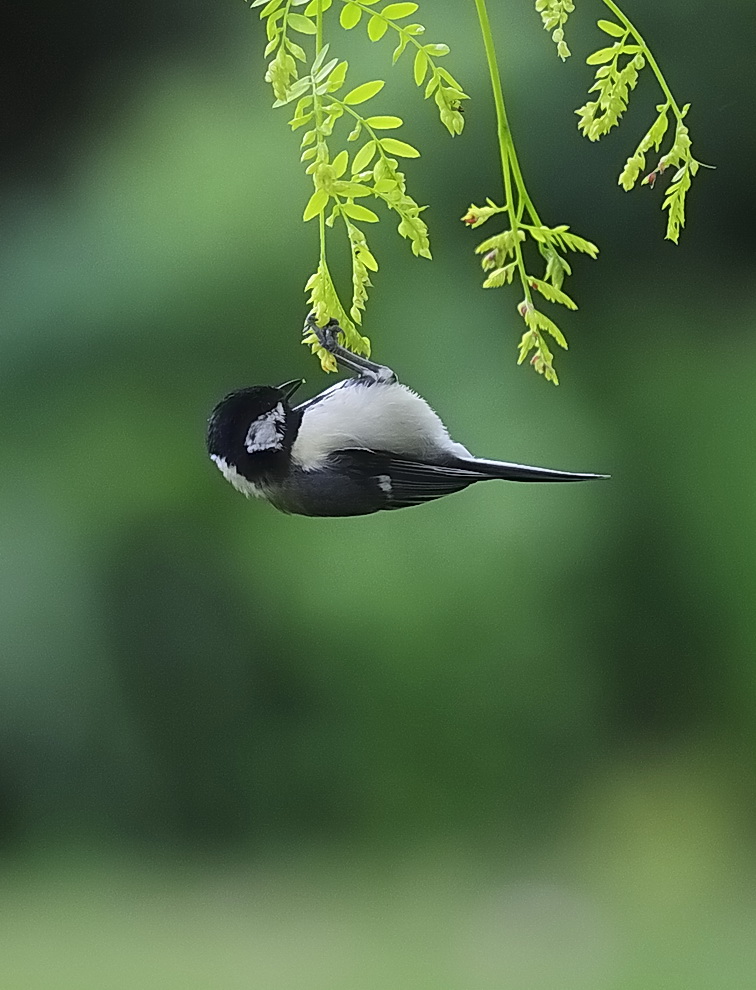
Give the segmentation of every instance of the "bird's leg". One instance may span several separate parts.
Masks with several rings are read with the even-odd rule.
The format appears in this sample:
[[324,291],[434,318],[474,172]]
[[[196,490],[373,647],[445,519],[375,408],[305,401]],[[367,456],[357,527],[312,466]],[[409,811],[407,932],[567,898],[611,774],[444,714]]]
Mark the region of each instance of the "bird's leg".
[[352,371],[357,375],[370,378],[376,382],[391,384],[397,381],[395,373],[388,367],[378,364],[347,349],[338,343],[338,334],[344,332],[335,319],[331,319],[322,327],[315,322],[314,313],[310,313],[306,320],[305,329],[315,333],[322,347],[332,354],[339,365]]

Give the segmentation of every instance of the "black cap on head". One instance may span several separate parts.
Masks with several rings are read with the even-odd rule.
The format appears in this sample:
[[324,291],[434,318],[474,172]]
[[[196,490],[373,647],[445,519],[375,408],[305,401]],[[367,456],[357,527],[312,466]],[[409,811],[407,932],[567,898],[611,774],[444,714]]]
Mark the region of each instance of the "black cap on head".
[[261,473],[279,473],[286,467],[290,450],[298,430],[301,415],[292,411],[287,398],[293,393],[292,382],[280,388],[269,386],[253,386],[232,392],[217,404],[209,419],[207,433],[207,449],[211,457],[222,459],[246,477],[253,479]]

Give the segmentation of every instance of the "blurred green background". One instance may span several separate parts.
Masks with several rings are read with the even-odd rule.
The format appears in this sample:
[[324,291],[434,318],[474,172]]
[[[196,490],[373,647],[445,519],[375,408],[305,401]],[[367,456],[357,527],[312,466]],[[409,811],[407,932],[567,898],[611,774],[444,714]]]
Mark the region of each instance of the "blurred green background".
[[334,30],[333,49],[351,54],[353,81],[390,76],[374,112],[401,112],[423,157],[406,170],[431,227],[434,263],[414,260],[387,221],[371,240],[381,263],[365,324],[376,354],[437,407],[455,437],[482,455],[614,475],[611,483],[571,487],[483,485],[426,507],[349,521],[290,518],[235,494],[204,456],[204,421],[214,402],[234,386],[306,376],[312,393],[326,381],[298,340],[317,231],[299,221],[309,191],[284,111],[273,113],[262,75],[260,24],[242,4],[137,0],[128,6],[39,3],[3,33],[8,144],[2,167],[0,674],[0,983],[9,990],[208,990],[689,990],[756,986],[756,647],[754,241],[753,3],[626,1],[682,100],[690,100],[694,154],[718,168],[698,174],[679,248],[663,241],[662,191],[622,193],[615,177],[651,120],[656,91],[643,79],[623,126],[597,147],[578,137],[573,109],[584,101],[602,4],[581,4],[570,30],[573,59],[562,65],[530,4],[492,5],[511,117],[529,187],[546,221],[567,223],[602,246],[600,260],[577,259],[570,290],[582,307],[560,321],[570,341],[557,390],[515,361],[520,328],[515,290],[482,291],[473,234],[458,221],[471,202],[500,196],[492,111],[472,4],[425,2],[428,38],[453,44],[449,65],[470,91],[464,136],[452,141],[411,85],[409,63],[388,69],[390,46]]

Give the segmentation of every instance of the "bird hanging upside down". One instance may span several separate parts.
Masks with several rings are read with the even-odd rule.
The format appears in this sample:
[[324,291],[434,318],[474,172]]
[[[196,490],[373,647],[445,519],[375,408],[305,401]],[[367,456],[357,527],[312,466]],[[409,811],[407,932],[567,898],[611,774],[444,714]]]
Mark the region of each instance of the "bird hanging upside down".
[[338,343],[339,325],[333,320],[318,328],[311,313],[306,324],[341,366],[355,374],[294,407],[289,400],[304,381],[297,379],[278,386],[254,386],[233,391],[216,406],[208,421],[207,452],[227,480],[244,495],[264,498],[282,512],[312,516],[353,516],[417,505],[461,490],[476,482],[495,479],[523,482],[566,482],[602,479],[607,475],[567,472],[475,457],[462,445],[453,441],[441,420],[424,399],[398,381],[393,371],[347,350]]

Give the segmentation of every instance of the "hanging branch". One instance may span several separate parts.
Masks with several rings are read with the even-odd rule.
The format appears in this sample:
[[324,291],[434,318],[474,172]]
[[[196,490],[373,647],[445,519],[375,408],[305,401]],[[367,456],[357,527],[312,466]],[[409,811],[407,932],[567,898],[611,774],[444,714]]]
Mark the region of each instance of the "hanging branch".
[[[475,229],[496,214],[506,214],[509,228],[480,243],[475,250],[480,256],[483,269],[489,272],[483,284],[484,288],[498,287],[518,280],[525,295],[517,308],[527,327],[520,340],[518,363],[522,363],[531,352],[530,364],[549,381],[558,384],[558,377],[553,365],[554,356],[548,344],[546,334],[565,350],[568,346],[564,335],[555,322],[538,309],[534,301],[534,291],[550,302],[577,309],[577,305],[562,288],[565,277],[571,274],[571,267],[565,257],[566,252],[583,252],[595,259],[599,249],[589,241],[572,233],[566,225],[550,227],[543,223],[525,186],[506,112],[495,47],[485,0],[475,0],[488,65],[496,112],[498,139],[504,190],[504,203],[501,207],[489,198],[485,207],[471,206],[462,221]],[[523,249],[526,242],[535,246],[545,265],[542,279],[528,273]]]
[[[562,290],[565,277],[571,274],[571,267],[564,256],[566,252],[582,252],[595,259],[599,250],[593,243],[572,233],[567,225],[549,226],[543,224],[526,188],[507,117],[496,52],[485,0],[475,0],[488,65],[496,113],[498,140],[503,180],[504,205],[500,206],[490,198],[482,208],[472,204],[462,221],[475,229],[497,213],[507,215],[508,229],[480,243],[475,250],[480,256],[483,269],[489,273],[482,284],[486,289],[519,281],[524,297],[517,307],[527,327],[519,343],[519,364],[530,354],[530,364],[549,381],[559,384],[548,336],[565,350],[568,344],[558,325],[535,305],[534,292],[550,302],[575,310],[578,304]],[[599,20],[598,27],[616,40],[611,47],[601,48],[587,58],[588,65],[599,65],[591,92],[597,92],[597,98],[578,109],[580,132],[595,142],[618,124],[643,67],[648,63],[662,91],[664,102],[657,106],[657,118],[625,165],[618,182],[627,191],[633,188],[644,167],[649,149],[659,150],[668,127],[670,112],[676,123],[672,145],[641,183],[651,186],[670,166],[676,169],[662,206],[669,211],[666,237],[676,243],[685,221],[685,198],[692,181],[701,164],[692,157],[689,131],[683,121],[690,105],[679,106],[645,41],[613,0],[602,0],[618,21]],[[570,56],[564,30],[569,14],[575,10],[573,0],[536,0],[535,6],[563,61]],[[546,264],[542,279],[530,274],[525,259],[526,247],[533,241]]]
[[[254,0],[252,7],[260,6],[269,41],[265,53],[272,56],[266,75],[276,95],[275,108],[296,102],[290,128],[308,127],[301,140],[302,159],[315,187],[302,215],[305,222],[318,218],[320,248],[318,266],[304,286],[319,325],[335,317],[344,331],[346,346],[357,353],[370,354],[370,341],[359,331],[373,274],[379,270],[362,225],[379,222],[379,215],[363,203],[379,203],[398,217],[398,234],[408,241],[415,257],[431,258],[428,229],[421,215],[424,210],[409,193],[399,159],[419,158],[420,152],[410,143],[384,133],[404,126],[401,117],[384,113],[365,115],[361,107],[380,93],[386,83],[379,79],[363,82],[344,92],[349,63],[330,56],[330,44],[323,39],[327,11],[339,9],[338,22],[343,30],[353,30],[364,18],[370,42],[378,42],[386,35],[396,42],[392,58],[395,65],[405,52],[413,52],[413,79],[426,98],[433,96],[441,121],[452,136],[462,132],[464,124],[459,102],[468,98],[453,75],[437,62],[450,52],[447,45],[419,41],[426,28],[420,23],[402,23],[419,9],[417,2],[390,3],[378,11],[375,0],[344,0],[335,6],[331,0],[311,0],[300,14],[292,8],[304,6],[305,0]],[[352,258],[352,289],[350,303],[343,302],[327,264],[328,232],[338,220],[343,225]],[[337,370],[333,356],[321,347],[314,333],[306,333],[305,341],[319,357],[324,370]],[[351,129],[345,140],[357,144],[355,151],[340,147],[336,132],[340,121],[348,122]],[[292,38],[293,32],[310,37],[310,55]],[[297,63],[310,60],[306,73],[300,75]]]
[[[294,104],[291,129],[305,128],[301,141],[301,159],[314,187],[302,214],[305,223],[318,218],[319,260],[305,287],[318,324],[335,317],[343,329],[347,348],[369,355],[371,341],[361,333],[362,317],[378,262],[368,243],[364,227],[380,220],[372,205],[396,214],[399,233],[417,257],[431,258],[429,234],[420,206],[408,191],[400,160],[420,157],[413,144],[390,134],[403,126],[402,117],[384,111],[365,113],[363,106],[380,95],[386,81],[376,78],[347,88],[348,62],[333,56],[324,32],[337,23],[348,32],[363,24],[370,42],[392,39],[394,65],[410,52],[414,82],[428,100],[432,95],[442,123],[453,137],[464,130],[461,102],[468,98],[456,78],[439,62],[450,52],[446,44],[423,42],[424,25],[408,21],[420,7],[416,2],[393,2],[379,8],[378,0],[251,0],[265,24],[268,41],[265,54],[270,57],[265,77],[274,90],[274,108]],[[481,242],[475,249],[486,275],[482,286],[490,288],[518,282],[523,295],[516,307],[526,326],[519,343],[519,364],[526,360],[548,381],[559,383],[549,342],[568,348],[562,329],[541,308],[543,301],[575,310],[578,306],[562,286],[572,270],[566,255],[579,252],[596,259],[598,247],[563,224],[544,224],[526,187],[508,119],[486,0],[474,0],[493,94],[502,178],[502,204],[489,197],[484,206],[471,205],[462,221],[475,229],[497,214],[505,218],[505,229]],[[597,95],[578,110],[580,132],[594,142],[618,125],[643,67],[650,67],[663,96],[653,123],[625,164],[618,181],[625,190],[633,189],[645,168],[648,152],[659,152],[672,121],[675,130],[668,149],[640,183],[651,187],[670,167],[675,169],[662,204],[668,212],[666,237],[676,243],[685,221],[686,195],[701,164],[693,156],[686,118],[690,104],[679,105],[642,35],[613,0],[601,0],[615,19],[598,21],[598,27],[614,41],[590,55],[586,62],[597,67],[591,92]],[[570,56],[564,29],[575,8],[574,0],[535,0],[535,7],[563,62]],[[351,296],[346,300],[334,282],[328,263],[328,245],[335,225],[341,226],[351,250]],[[334,359],[308,330],[304,340],[319,357],[324,370],[335,370]],[[536,252],[540,257],[541,273],[533,275]]]

